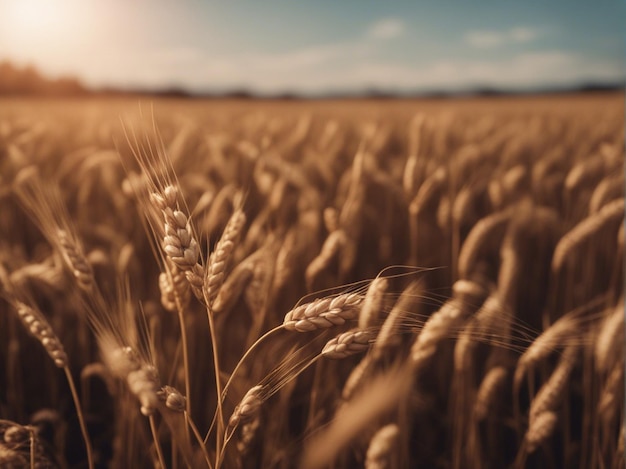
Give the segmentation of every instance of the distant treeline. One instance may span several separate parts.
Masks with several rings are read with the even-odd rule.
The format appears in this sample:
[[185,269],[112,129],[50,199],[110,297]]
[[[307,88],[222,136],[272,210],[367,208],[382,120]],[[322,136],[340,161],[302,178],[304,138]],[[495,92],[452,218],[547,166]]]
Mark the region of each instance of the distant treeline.
[[210,90],[203,92],[193,92],[180,86],[167,86],[151,89],[136,87],[127,88],[107,87],[96,89],[87,88],[77,78],[69,76],[53,79],[44,76],[32,65],[21,67],[15,65],[8,61],[0,61],[0,96],[80,96],[87,95],[110,96],[145,95],[175,98],[193,98],[268,99],[290,100],[299,99],[364,99],[433,98],[441,99],[468,96],[492,97],[518,95],[555,94],[578,92],[588,93],[593,92],[624,91],[624,82],[582,83],[577,86],[551,87],[547,88],[527,90],[481,87],[454,91],[434,90],[409,92],[392,91],[373,88],[362,90],[342,90],[330,91],[317,95],[303,95],[296,92],[286,92],[271,94],[259,94],[247,89],[235,89],[218,91]]
[[89,92],[80,82],[78,79],[71,77],[63,77],[56,79],[50,79],[41,75],[39,71],[31,65],[23,67],[16,66],[7,61],[0,62],[0,95],[41,95],[54,96],[83,95]]

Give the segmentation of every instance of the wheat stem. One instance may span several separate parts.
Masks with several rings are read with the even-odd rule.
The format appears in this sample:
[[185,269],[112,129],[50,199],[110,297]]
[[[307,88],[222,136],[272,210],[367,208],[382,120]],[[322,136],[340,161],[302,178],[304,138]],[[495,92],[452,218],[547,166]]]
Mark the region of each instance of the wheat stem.
[[85,445],[89,468],[93,469],[94,467],[92,448],[86,426],[77,391],[76,392],[75,384],[68,366],[63,367],[76,409],[78,419]]
[[210,457],[207,450],[206,446],[201,436],[197,427],[186,411],[184,413],[185,420],[188,426],[191,428],[195,438],[199,445],[203,454],[206,463],[209,469],[213,469],[213,466],[210,461]]
[[[240,359],[235,367],[231,373],[229,378],[224,387],[222,391],[221,397],[220,401],[223,403],[226,397],[227,392],[231,384],[233,379],[242,365],[246,358],[253,352],[257,345],[258,345],[268,337],[274,333],[284,328],[281,324],[275,328],[267,332],[256,341],[253,345],[248,348],[244,354]],[[214,415],[212,422],[205,436],[204,440],[205,445],[213,428],[216,420],[216,415]]]
[[223,408],[223,404],[220,398],[222,391],[220,375],[220,368],[218,356],[218,350],[217,337],[215,331],[215,326],[208,296],[205,295],[206,305],[211,341],[211,346],[213,358],[213,363],[215,378],[217,409],[217,422],[216,445],[216,461],[215,468],[219,467],[220,448],[221,444],[221,438],[224,427]]
[[159,463],[162,469],[166,468],[165,462],[162,451],[159,441],[158,436],[154,415],[152,413],[149,417],[149,421],[152,435]]

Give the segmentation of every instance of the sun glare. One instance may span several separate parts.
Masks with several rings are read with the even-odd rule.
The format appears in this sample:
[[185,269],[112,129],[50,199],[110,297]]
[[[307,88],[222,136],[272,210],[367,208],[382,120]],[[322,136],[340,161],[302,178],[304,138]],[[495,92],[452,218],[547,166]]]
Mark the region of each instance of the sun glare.
[[5,5],[5,15],[6,27],[10,28],[11,32],[19,36],[43,35],[54,34],[63,30],[64,26],[71,22],[71,10],[65,1],[29,0],[14,0]]
[[0,0],[0,50],[6,50],[6,55],[10,58],[14,58],[17,63],[34,63],[41,71],[54,74],[74,73],[91,62],[94,49],[98,47],[102,32],[108,28],[108,16],[104,14],[102,4],[77,0]]

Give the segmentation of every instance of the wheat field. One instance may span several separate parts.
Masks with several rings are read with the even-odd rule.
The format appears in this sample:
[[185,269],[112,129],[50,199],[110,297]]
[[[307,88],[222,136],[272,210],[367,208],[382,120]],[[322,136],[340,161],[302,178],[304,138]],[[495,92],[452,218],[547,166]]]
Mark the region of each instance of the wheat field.
[[624,98],[622,93],[511,98],[464,98],[445,100],[249,101],[152,99],[3,99],[0,103],[0,466],[8,468],[161,468],[387,468],[624,467]]

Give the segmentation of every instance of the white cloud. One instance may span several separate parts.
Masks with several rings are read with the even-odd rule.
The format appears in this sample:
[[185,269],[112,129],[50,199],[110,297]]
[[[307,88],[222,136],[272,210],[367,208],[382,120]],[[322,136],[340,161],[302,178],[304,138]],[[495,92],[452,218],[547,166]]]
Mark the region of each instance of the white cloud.
[[313,46],[277,54],[264,54],[252,56],[244,56],[243,59],[259,66],[277,69],[294,69],[321,66],[330,62],[347,58],[353,58],[362,57],[367,54],[368,48],[365,44],[354,42],[339,43]]
[[505,60],[491,61],[452,60],[448,61],[440,61],[421,67],[370,63],[361,65],[358,74],[362,80],[367,80],[379,86],[402,89],[447,89],[470,88],[474,86],[488,86],[508,88],[527,89],[549,86],[575,85],[586,82],[624,80],[624,70],[621,64],[612,61],[590,58],[563,51],[555,50],[543,52],[520,54]]
[[465,39],[468,44],[474,47],[483,48],[489,48],[498,46],[502,44],[506,41],[506,37],[501,33],[493,31],[471,31],[466,34]]
[[[189,47],[146,51],[138,62],[136,51],[128,49],[123,53],[98,56],[82,76],[91,84],[141,85],[155,87],[175,83],[199,91],[244,88],[263,93],[291,91],[313,94],[328,91],[356,91],[371,87],[401,91],[466,89],[478,86],[521,88],[564,85],[574,85],[582,82],[623,80],[625,76],[623,65],[619,62],[557,50],[511,54],[503,59],[488,56],[480,60],[461,59],[426,61],[417,60],[411,63],[396,62],[384,55],[385,43],[363,37],[349,42],[316,45],[274,54],[244,54],[214,55]],[[473,40],[484,47],[497,47],[498,41],[519,43],[533,40],[534,31],[519,27],[493,35],[476,35]]]
[[538,30],[528,27],[519,26],[504,31],[488,30],[481,30],[469,31],[465,36],[465,42],[473,47],[482,48],[494,48],[509,44],[522,43],[527,43],[536,39],[540,34]]
[[509,30],[508,35],[511,40],[515,42],[522,43],[533,41],[540,34],[536,30],[531,28],[525,27],[516,27]]
[[584,82],[623,79],[624,71],[621,65],[614,62],[586,57],[558,50],[519,54],[504,60],[444,60],[422,65],[402,65],[364,58],[352,58],[348,56],[330,63],[289,67],[277,61],[272,64],[263,60],[254,60],[231,57],[205,64],[203,87],[210,86],[229,88],[240,86],[248,86],[256,91],[272,93],[287,90],[294,90],[306,93],[313,93],[331,90],[357,90],[369,87],[402,90],[468,89],[477,86],[488,86],[509,88],[528,89],[545,86],[574,85]]
[[391,39],[402,35],[406,29],[403,21],[397,18],[386,18],[375,23],[368,29],[368,36],[377,39]]

